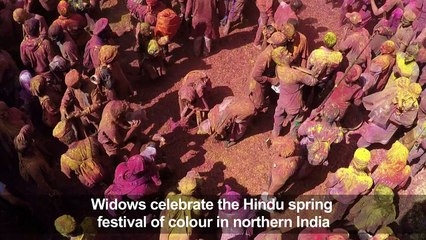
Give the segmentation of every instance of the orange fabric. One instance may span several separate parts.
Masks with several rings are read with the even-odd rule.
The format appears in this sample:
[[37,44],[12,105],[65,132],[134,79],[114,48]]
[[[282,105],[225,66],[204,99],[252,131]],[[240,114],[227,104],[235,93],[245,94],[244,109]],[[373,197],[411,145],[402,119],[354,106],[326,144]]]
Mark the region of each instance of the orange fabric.
[[157,14],[157,22],[155,28],[155,35],[158,36],[169,36],[169,39],[173,38],[179,29],[180,28],[181,20],[177,14],[171,9],[166,9]]
[[62,0],[58,3],[57,8],[57,10],[60,15],[63,16],[67,16],[69,13],[69,7],[70,7],[68,2],[63,0]]
[[118,47],[116,46],[109,45],[105,45],[101,47],[99,54],[99,59],[101,64],[109,64],[113,62],[116,58],[118,54]]
[[80,78],[80,74],[77,70],[73,69],[66,74],[65,79],[65,83],[67,87],[73,87],[79,82]]

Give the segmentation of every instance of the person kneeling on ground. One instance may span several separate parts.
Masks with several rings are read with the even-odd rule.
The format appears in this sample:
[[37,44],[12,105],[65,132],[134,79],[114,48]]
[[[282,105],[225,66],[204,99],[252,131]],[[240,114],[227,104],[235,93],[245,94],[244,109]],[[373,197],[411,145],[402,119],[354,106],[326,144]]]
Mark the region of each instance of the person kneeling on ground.
[[224,144],[226,148],[233,146],[241,139],[250,123],[252,118],[256,113],[255,107],[252,101],[247,97],[239,97],[231,96],[225,98],[222,103],[217,105],[210,111],[206,120],[201,123],[198,130],[198,134],[206,134],[213,135],[217,139],[226,140]]
[[[117,199],[121,202],[125,197],[132,200],[139,200],[144,197],[151,196],[158,193],[161,183],[159,172],[161,165],[157,165],[155,162],[155,158],[157,154],[157,149],[155,148],[155,144],[148,144],[148,146],[138,154],[131,157],[125,162],[120,163],[115,170],[115,175],[113,183],[105,190],[105,196],[109,199]],[[113,216],[117,213],[109,211]]]

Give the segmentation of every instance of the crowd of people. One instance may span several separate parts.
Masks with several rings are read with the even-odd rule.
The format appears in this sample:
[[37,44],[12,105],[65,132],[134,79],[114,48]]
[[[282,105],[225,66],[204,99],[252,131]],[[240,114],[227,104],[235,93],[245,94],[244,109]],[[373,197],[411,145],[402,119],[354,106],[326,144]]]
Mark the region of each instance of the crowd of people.
[[[399,239],[401,233],[392,228],[398,216],[398,193],[413,183],[426,164],[426,89],[426,0],[344,0],[338,18],[343,33],[326,32],[320,47],[311,51],[307,38],[301,30],[298,14],[305,7],[302,0],[255,0],[260,14],[252,48],[259,52],[247,82],[248,93],[243,96],[228,96],[219,104],[212,107],[209,94],[214,80],[203,70],[191,70],[180,82],[177,102],[180,114],[177,126],[185,131],[195,127],[200,135],[207,134],[224,143],[224,148],[229,148],[241,141],[249,127],[255,128],[253,120],[275,107],[272,126],[266,144],[273,156],[268,185],[259,200],[271,204],[283,194],[283,187],[291,181],[309,177],[318,166],[331,164],[329,157],[334,145],[343,142],[358,145],[349,166],[340,168],[326,180],[327,193],[333,204],[332,229],[303,229],[297,239]],[[63,178],[74,179],[96,197],[104,197],[111,201],[135,201],[149,199],[194,202],[202,198],[197,190],[202,182],[199,173],[190,170],[172,191],[164,189],[162,183],[174,171],[158,156],[168,139],[159,134],[145,135],[144,131],[149,120],[139,99],[141,91],[134,86],[123,69],[116,35],[101,8],[105,1],[45,0],[18,1],[0,0],[0,148],[2,175],[0,179],[0,200],[16,217],[4,224],[9,229],[19,229],[18,209],[34,209],[35,200],[15,193],[20,186],[14,179],[19,178],[26,186],[47,197],[46,203],[62,213],[49,223],[62,236],[69,239],[107,239],[107,235],[97,232],[90,217],[82,219],[69,215],[65,207],[56,205],[63,197],[58,184]],[[138,65],[142,78],[154,80],[168,75],[166,57],[170,56],[169,45],[177,37],[193,39],[193,54],[197,57],[209,56],[218,38],[232,33],[233,27],[244,19],[245,0],[224,0],[225,11],[218,14],[219,2],[212,0],[127,0],[126,5],[134,21],[135,36],[134,49],[138,54]],[[232,227],[219,230],[220,239],[281,239],[283,233],[278,229],[268,229],[260,234],[257,229]],[[259,213],[242,208],[243,196],[226,184],[226,191],[219,197],[238,204],[239,210],[222,209],[216,215],[229,219],[253,219]],[[164,227],[159,234],[160,239],[203,239],[203,229]],[[190,210],[165,210],[160,213],[146,213],[151,218],[163,216],[167,219],[202,218],[213,214]],[[126,212],[110,210],[111,217],[124,216]],[[417,232],[417,239],[426,239],[425,235]],[[350,120],[359,122],[348,127]]]

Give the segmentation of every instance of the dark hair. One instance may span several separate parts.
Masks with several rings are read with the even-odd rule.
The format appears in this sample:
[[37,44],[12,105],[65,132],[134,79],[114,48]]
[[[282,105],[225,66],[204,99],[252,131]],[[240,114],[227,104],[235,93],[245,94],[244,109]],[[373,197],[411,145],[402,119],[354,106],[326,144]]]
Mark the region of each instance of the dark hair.
[[103,66],[100,68],[99,75],[100,81],[102,86],[103,86],[108,89],[112,89],[113,87],[113,80],[111,76],[111,72],[109,68],[105,66]]
[[30,19],[25,21],[24,25],[27,32],[30,36],[35,37],[39,35],[39,21],[33,18]]
[[111,36],[111,30],[108,24],[102,31],[97,34],[97,36],[103,40],[106,40],[110,38]]
[[290,5],[293,11],[295,11],[295,12],[303,7],[303,4],[301,0],[293,0]]
[[0,0],[0,10],[2,10],[6,8],[6,6],[3,0]]
[[50,38],[54,41],[56,41],[61,40],[61,39],[63,35],[63,30],[61,26],[58,24],[54,23],[49,27],[48,32],[49,38]]

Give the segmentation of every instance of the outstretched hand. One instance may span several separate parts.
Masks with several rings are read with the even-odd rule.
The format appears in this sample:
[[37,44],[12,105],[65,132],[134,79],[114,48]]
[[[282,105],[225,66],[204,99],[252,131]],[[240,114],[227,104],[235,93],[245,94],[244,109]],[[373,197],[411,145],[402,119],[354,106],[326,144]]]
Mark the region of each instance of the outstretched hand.
[[141,122],[140,120],[133,120],[129,122],[131,128],[135,128],[140,126]]

